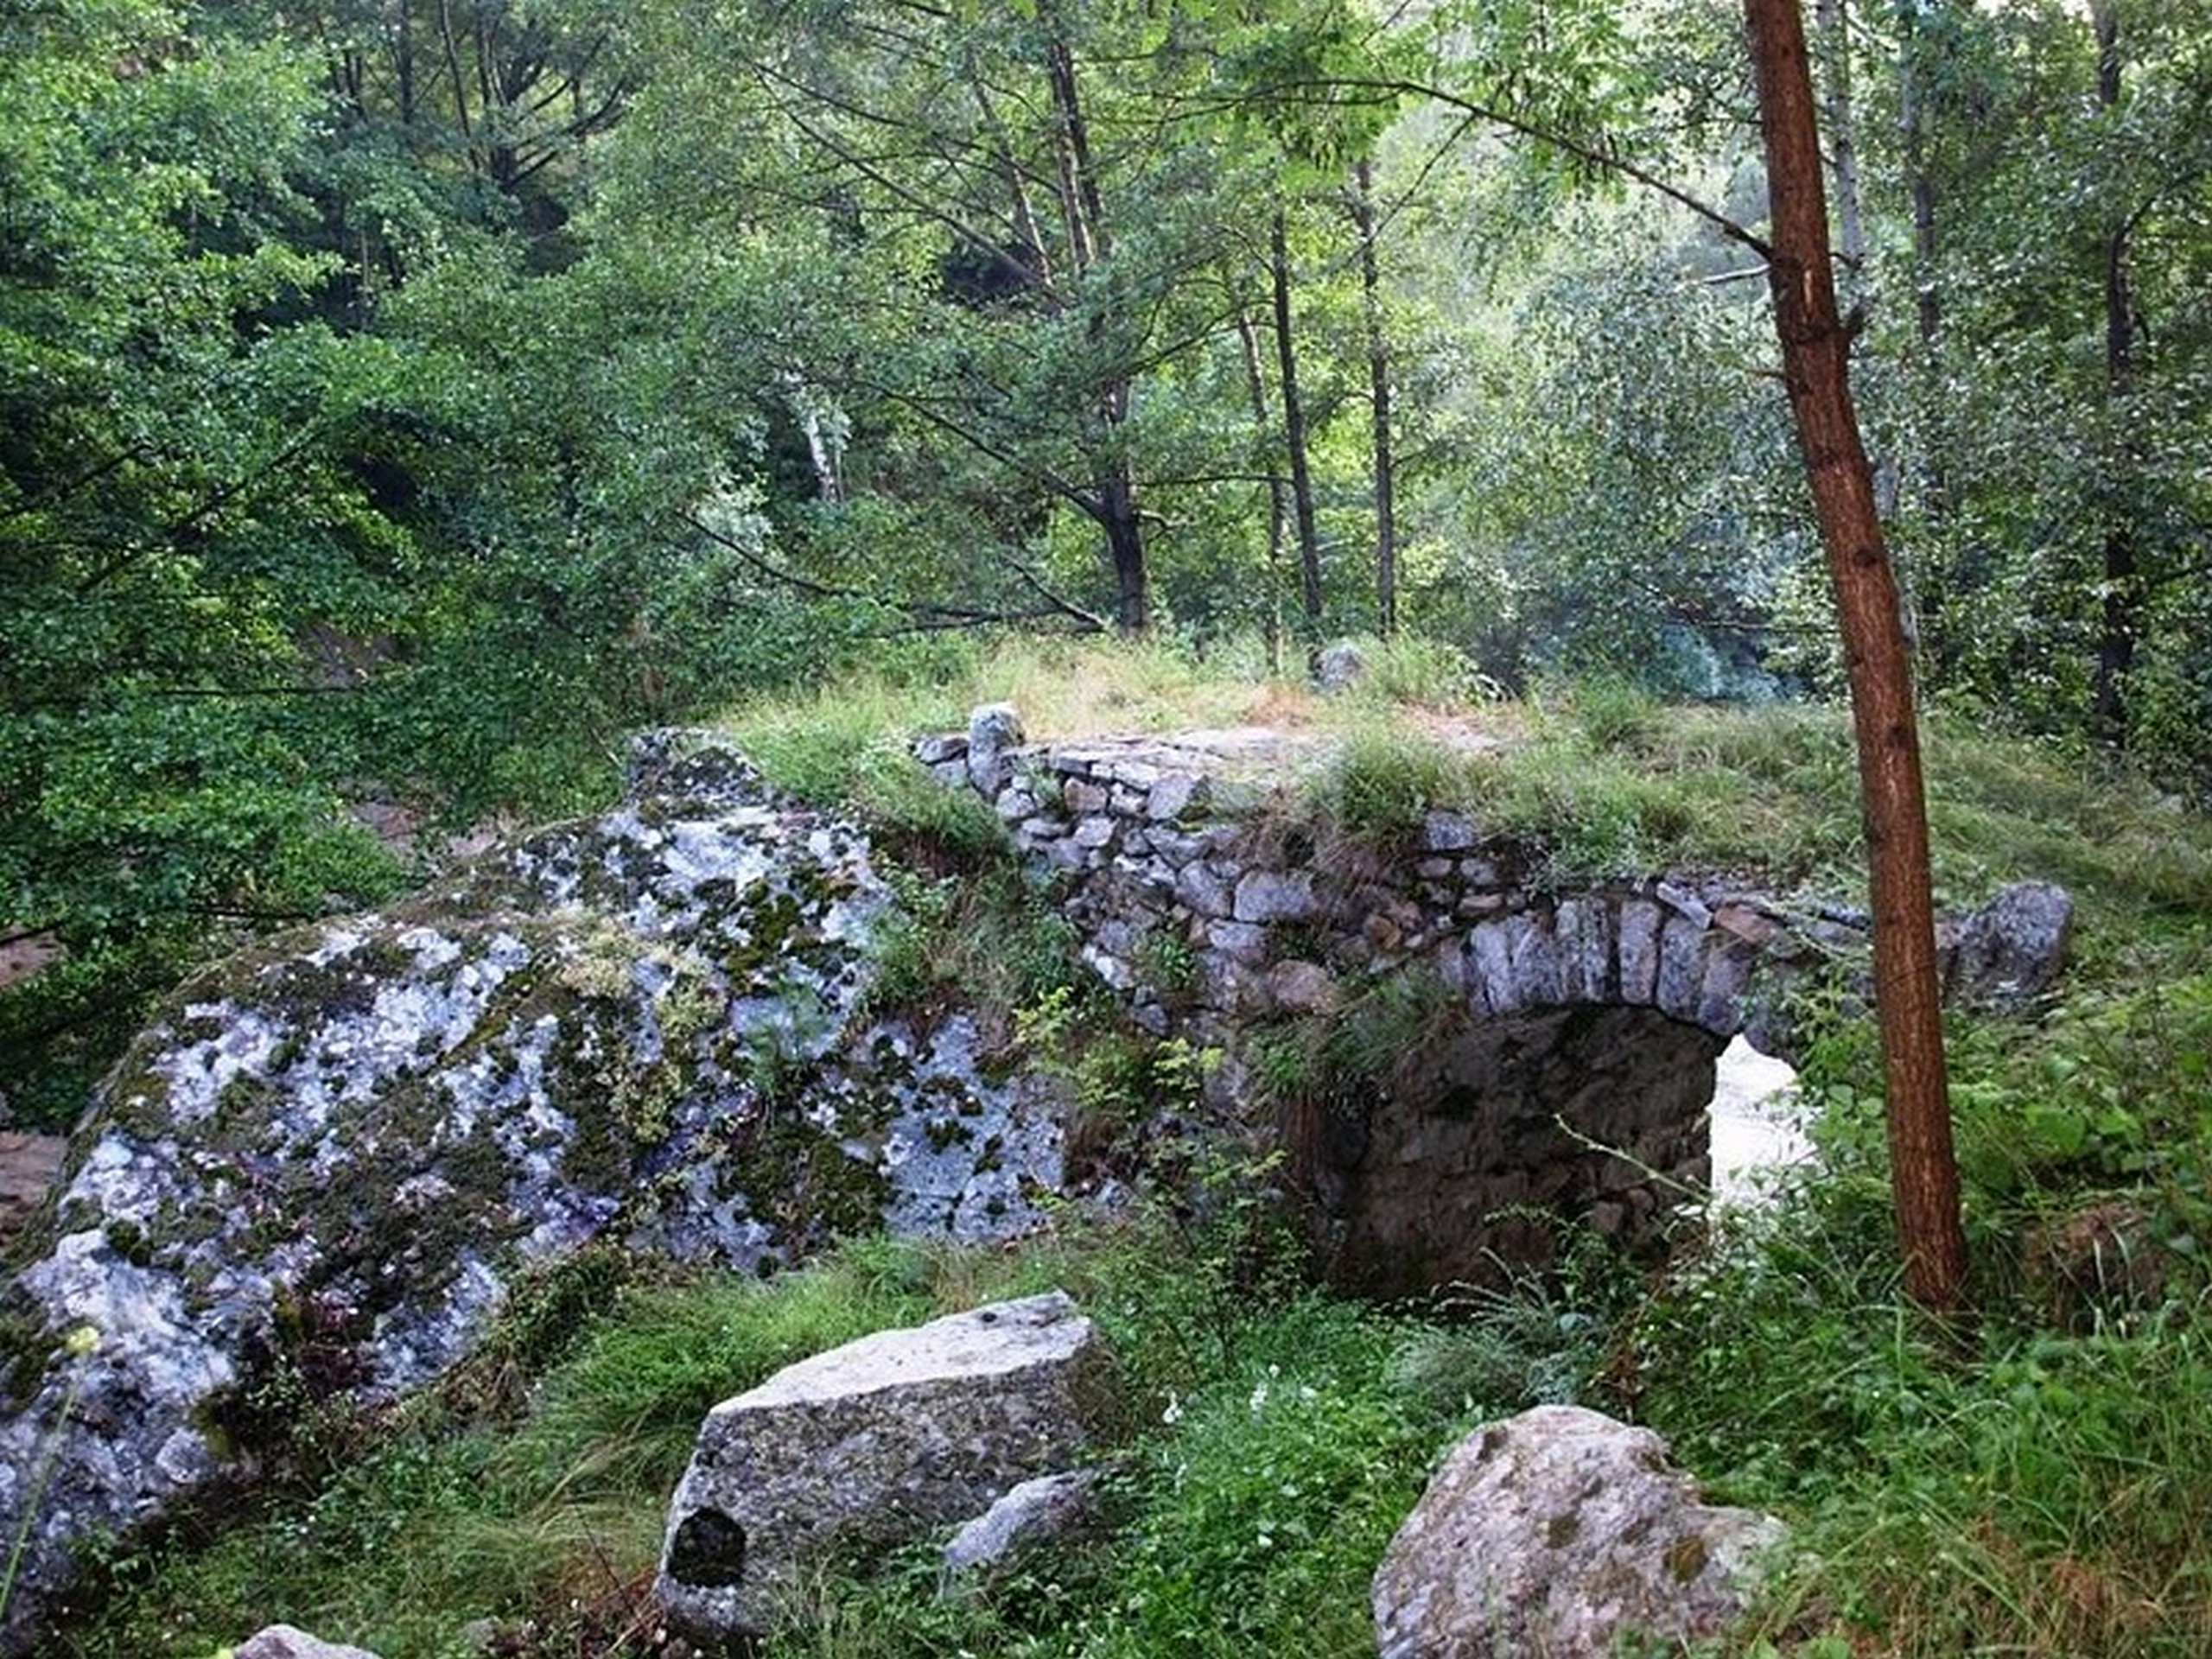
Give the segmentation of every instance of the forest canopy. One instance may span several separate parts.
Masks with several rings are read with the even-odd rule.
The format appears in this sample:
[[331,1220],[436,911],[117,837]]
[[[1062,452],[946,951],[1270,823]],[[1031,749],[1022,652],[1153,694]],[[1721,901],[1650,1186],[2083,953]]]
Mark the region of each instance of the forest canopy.
[[[1738,8],[1714,0],[1231,3],[953,0],[332,0],[301,5],[7,0],[0,32],[0,926],[68,953],[35,1005],[4,1001],[10,1044],[73,1027],[217,931],[373,894],[396,868],[346,808],[375,800],[443,823],[562,805],[606,777],[624,732],[952,630],[1147,630],[1211,652],[1262,641],[1281,661],[1344,632],[1427,635],[1500,689],[1605,673],[1665,697],[1758,700],[1831,695],[1841,683],[1808,499],[1789,432],[1756,234],[1766,209]],[[1841,284],[1858,329],[1854,369],[1925,696],[2203,794],[2212,758],[2212,10],[2198,0],[1822,0],[1812,10]]]

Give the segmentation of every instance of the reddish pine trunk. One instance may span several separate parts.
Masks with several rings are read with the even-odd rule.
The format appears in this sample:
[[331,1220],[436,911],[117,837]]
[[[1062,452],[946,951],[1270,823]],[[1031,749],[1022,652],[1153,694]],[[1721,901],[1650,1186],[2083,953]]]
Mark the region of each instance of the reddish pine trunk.
[[1948,1313],[1962,1303],[1967,1265],[1946,1083],[1925,806],[1908,644],[1847,376],[1849,339],[1838,315],[1801,0],[1745,0],[1749,36],[1758,73],[1772,221],[1770,279],[1786,381],[1834,589],[1852,697],[1871,878],[1876,1003],[1885,1065],[1893,1192],[1908,1293],[1928,1308]]

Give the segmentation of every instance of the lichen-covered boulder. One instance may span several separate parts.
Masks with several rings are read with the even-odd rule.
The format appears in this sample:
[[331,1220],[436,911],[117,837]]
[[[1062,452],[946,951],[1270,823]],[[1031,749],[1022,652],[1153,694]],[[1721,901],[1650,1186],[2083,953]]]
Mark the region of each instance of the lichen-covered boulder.
[[980,1514],[1022,1481],[1070,1467],[1085,1444],[1096,1402],[1103,1353],[1094,1328],[1064,1293],[1052,1292],[867,1338],[785,1369],[759,1387],[718,1405],[707,1419],[671,1507],[658,1589],[671,1625],[708,1645],[765,1631],[798,1570],[827,1551],[892,1545]]
[[73,1144],[65,1185],[0,1307],[9,1398],[0,1419],[0,1536],[29,1525],[0,1653],[35,1640],[41,1605],[72,1576],[72,1545],[92,1534],[127,1532],[183,1496],[250,1470],[274,1399],[386,1398],[422,1384],[466,1356],[522,1275],[594,1240],[751,1270],[834,1230],[876,1225],[982,1237],[1026,1227],[1061,1171],[1056,1102],[1037,1079],[983,1075],[975,1021],[955,1014],[923,1031],[872,1008],[870,938],[895,901],[860,828],[779,796],[727,745],[665,734],[643,748],[628,798],[606,817],[533,835],[400,908],[283,936],[188,986],[109,1079]]
[[1549,1406],[1475,1429],[1449,1456],[1391,1543],[1371,1587],[1381,1659],[1481,1659],[1539,1653],[1551,1659],[1602,1659],[1634,1636],[1688,1643],[1716,1636],[1742,1614],[1751,1579],[1784,1540],[1781,1522],[1752,1511],[1704,1505],[1692,1480],[1668,1466],[1666,1444],[1655,1433],[1580,1408]]

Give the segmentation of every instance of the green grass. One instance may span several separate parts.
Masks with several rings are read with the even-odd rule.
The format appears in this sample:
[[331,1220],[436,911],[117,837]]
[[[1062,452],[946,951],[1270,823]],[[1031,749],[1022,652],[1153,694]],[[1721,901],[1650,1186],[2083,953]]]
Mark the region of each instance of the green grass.
[[[119,1563],[114,1600],[60,1650],[75,1656],[193,1655],[280,1616],[402,1659],[465,1653],[470,1622],[489,1618],[516,1655],[645,1653],[646,1586],[664,1503],[706,1406],[793,1358],[865,1330],[1059,1284],[1101,1320],[1118,1362],[1106,1538],[1045,1559],[976,1595],[939,1602],[926,1547],[860,1576],[825,1569],[794,1602],[777,1655],[1230,1656],[1371,1651],[1363,1592],[1376,1559],[1437,1459],[1471,1423],[1541,1401],[1579,1399],[1657,1426],[1719,1497],[1783,1513],[1809,1551],[1720,1652],[1797,1656],[2201,1655],[2212,1630],[2212,1293],[2190,1235],[2212,1147],[2212,976],[2153,994],[2095,995],[2028,1042],[2003,1028],[1963,1033],[1961,1138],[1970,1149],[2037,1122],[2042,1154],[1968,1163],[1980,1308],[1969,1324],[1934,1328],[1900,1300],[1864,1053],[1847,1039],[1819,1057],[1831,1166],[1777,1211],[1728,1224],[1654,1277],[1585,1243],[1560,1278],[1427,1308],[1376,1309],[1316,1292],[1267,1200],[1265,1169],[1216,1168],[1195,1211],[1160,1204],[1112,1222],[1075,1218],[1013,1250],[966,1251],[862,1241],[766,1282],[715,1280],[632,1287],[528,1390],[525,1414],[489,1424],[418,1412],[380,1445],[221,1538],[173,1544]],[[2124,1185],[2142,1203],[2139,1245],[2164,1251],[2156,1281],[2059,1284],[2037,1261],[2054,1222]]]
[[856,753],[881,743],[899,747],[925,732],[964,730],[970,710],[984,703],[1011,702],[1019,709],[1033,741],[1071,740],[1105,734],[1187,729],[1269,720],[1304,725],[1312,716],[1312,700],[1300,686],[1268,676],[1263,665],[1232,651],[1203,658],[1169,641],[1073,640],[1015,635],[936,648],[915,664],[893,659],[847,671],[807,695],[772,695],[732,709],[716,723],[737,737],[776,780],[802,793],[835,796]]
[[[776,781],[813,800],[847,804],[924,842],[970,853],[991,842],[997,827],[959,791],[939,791],[907,758],[907,744],[923,731],[959,729],[979,702],[1013,701],[1035,741],[1262,721],[1314,736],[1321,755],[1289,810],[1341,836],[1369,844],[1402,844],[1433,807],[1471,812],[1486,830],[1537,845],[1545,878],[1561,881],[1651,872],[1671,865],[1733,870],[1850,896],[1863,885],[1863,847],[1849,716],[1841,709],[1800,704],[1745,709],[1661,707],[1614,680],[1554,688],[1526,705],[1483,700],[1457,657],[1417,641],[1370,648],[1371,677],[1351,696],[1326,702],[1230,652],[1202,659],[1172,645],[1012,639],[985,651],[935,652],[922,676],[893,664],[847,676],[805,697],[766,699],[730,712],[722,721]],[[2008,738],[1956,717],[1936,713],[1923,723],[1938,894],[1948,903],[1971,905],[2007,880],[2057,880],[2101,917],[2136,924],[2212,909],[2212,843],[2198,817],[2138,778],[2077,755]]]

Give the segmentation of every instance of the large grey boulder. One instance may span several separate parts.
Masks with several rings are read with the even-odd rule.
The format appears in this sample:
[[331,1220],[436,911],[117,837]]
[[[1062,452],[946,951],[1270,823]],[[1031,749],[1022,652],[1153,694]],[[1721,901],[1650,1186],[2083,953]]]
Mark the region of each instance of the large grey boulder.
[[1949,988],[1955,999],[1970,1005],[2015,1014],[2030,1009],[2055,983],[2071,944],[2073,903],[2065,888],[2044,881],[2009,884],[1955,927],[1956,944],[1949,963]]
[[[870,941],[896,904],[860,827],[779,796],[728,745],[698,734],[664,734],[643,746],[629,798],[605,817],[531,835],[398,908],[279,936],[184,988],[108,1080],[73,1145],[54,1211],[23,1241],[0,1314],[9,1367],[0,1404],[0,1536],[14,1538],[32,1510],[0,1653],[35,1643],[41,1608],[70,1578],[78,1540],[130,1531],[182,1498],[247,1477],[283,1427],[257,1401],[386,1400],[434,1378],[467,1354],[518,1286],[593,1241],[747,1271],[791,1256],[829,1231],[879,1227],[982,1238],[1033,1226],[1061,1170],[1052,1086],[985,1067],[977,1022],[957,1013],[923,1029],[874,1011]],[[67,1351],[71,1332],[95,1333],[91,1354]]]
[[1553,1659],[1603,1659],[1631,1635],[1688,1643],[1717,1635],[1742,1614],[1747,1586],[1785,1536],[1779,1521],[1749,1510],[1705,1506],[1693,1482],[1668,1465],[1666,1444],[1656,1434],[1578,1407],[1547,1406],[1477,1429],[1451,1453],[1393,1541],[1373,1581],[1372,1599],[1382,1659],[1502,1659],[1529,1654]]
[[982,1513],[1020,1482],[1070,1467],[1087,1441],[1104,1357],[1093,1326],[1064,1293],[1054,1292],[939,1319],[921,1326],[879,1333],[792,1366],[710,1413],[672,1503],[657,1590],[672,1627],[707,1644],[765,1631],[798,1568],[827,1550],[889,1546]]

